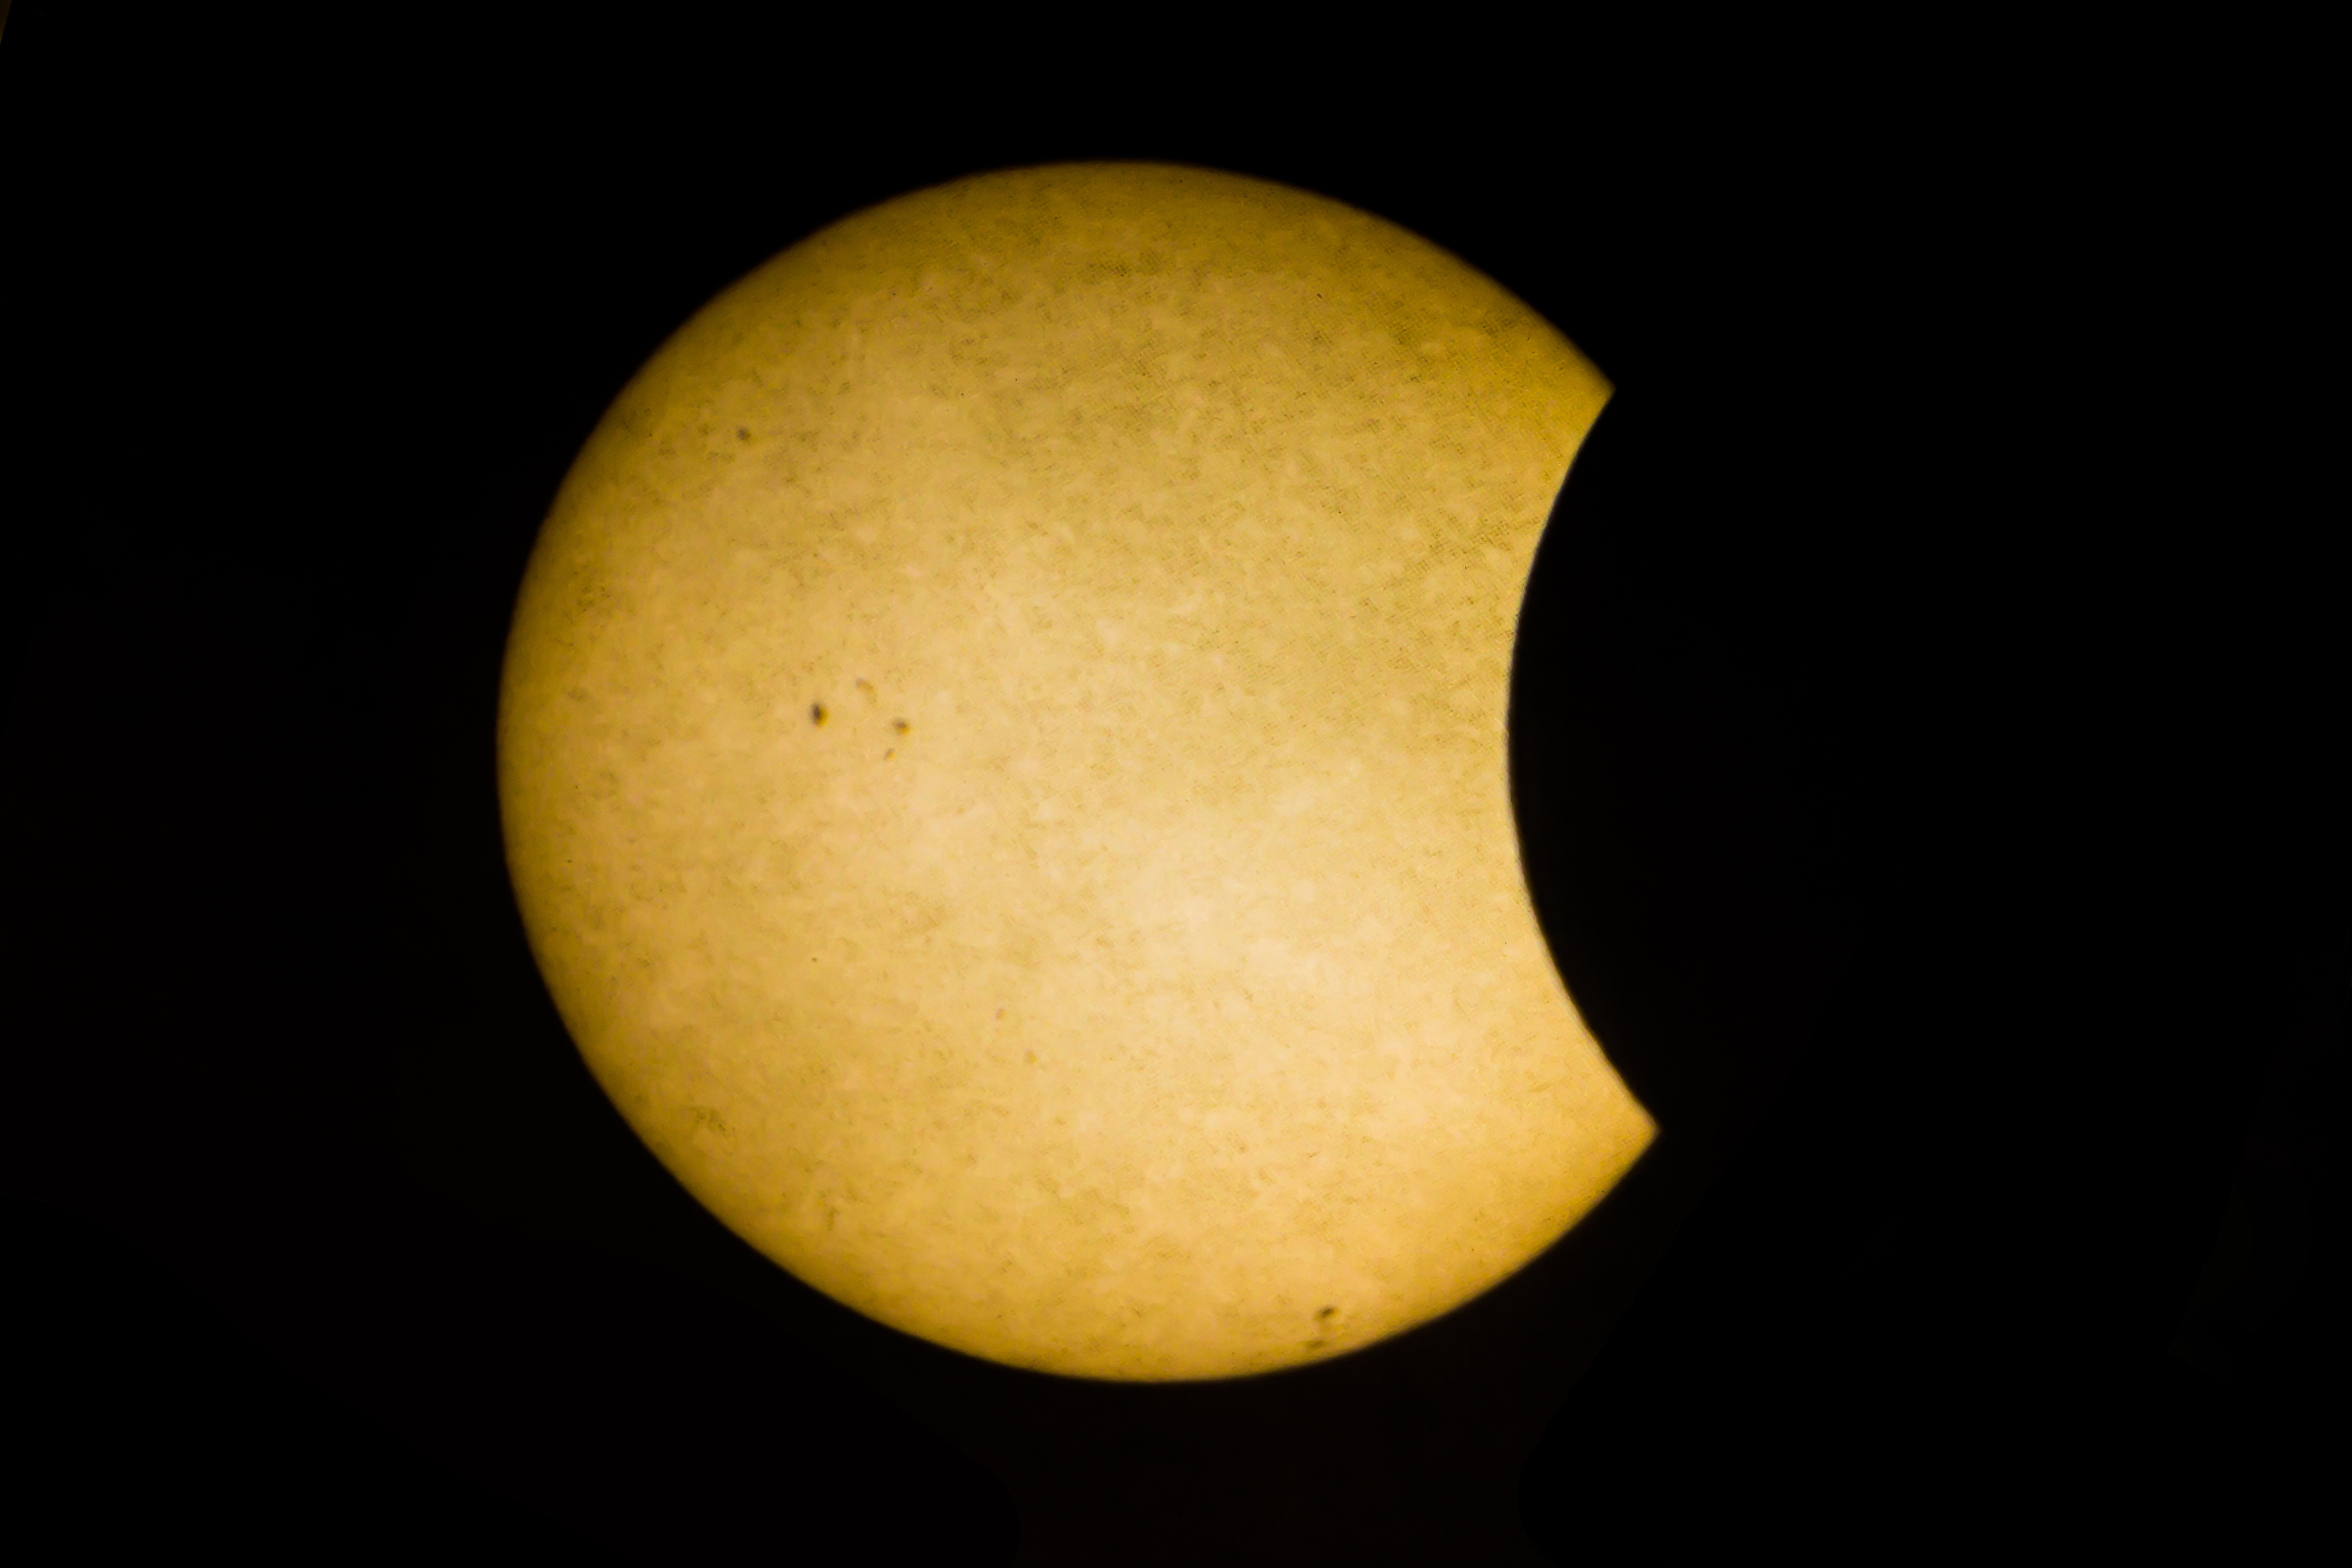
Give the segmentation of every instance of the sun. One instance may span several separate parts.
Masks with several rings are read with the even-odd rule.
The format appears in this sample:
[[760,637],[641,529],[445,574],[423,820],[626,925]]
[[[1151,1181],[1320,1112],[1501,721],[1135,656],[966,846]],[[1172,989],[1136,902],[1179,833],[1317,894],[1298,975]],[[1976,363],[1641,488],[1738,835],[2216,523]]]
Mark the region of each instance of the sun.
[[852,216],[755,269],[687,322],[625,388],[577,458],[541,531],[516,606],[500,697],[499,785],[509,865],[535,956],[583,1058],[635,1131],[709,1210],[784,1269],[879,1321],[975,1356],[1065,1375],[1153,1381],[1245,1375],[1346,1352],[1432,1319],[1508,1277],[1574,1225],[1631,1166],[1656,1129],[1609,1066],[1551,964],[1517,862],[1504,725],[1517,614],[1550,503],[1610,388],[1558,330],[1461,259],[1370,214],[1286,186],[1192,167],[1095,163],[1003,171],[919,192]]

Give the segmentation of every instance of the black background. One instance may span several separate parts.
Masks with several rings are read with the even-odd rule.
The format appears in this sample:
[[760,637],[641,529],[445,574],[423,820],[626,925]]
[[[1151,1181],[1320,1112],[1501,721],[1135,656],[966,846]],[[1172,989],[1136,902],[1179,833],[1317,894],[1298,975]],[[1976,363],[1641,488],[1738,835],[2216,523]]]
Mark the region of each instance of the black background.
[[[2346,929],[2341,630],[2320,548],[2345,514],[2311,378],[2335,345],[2311,286],[2331,270],[2303,160],[2324,129],[2284,52],[2176,58],[2051,41],[1885,43],[1867,71],[1827,68],[1827,37],[1603,38],[1577,18],[1542,36],[1336,47],[767,24],[688,6],[627,23],[498,7],[436,17],[205,16],[33,0],[0,37],[0,116],[10,168],[5,321],[15,1198],[21,1330],[11,1392],[35,1518],[99,1553],[199,1542],[304,1562],[472,1553],[598,1561],[1453,1563],[1706,1560],[1773,1544],[1881,1558],[2049,1530],[2088,1545],[2308,1531],[2319,1472],[2303,1427],[2340,1390]],[[492,783],[492,712],[506,618],[535,526],[574,451],[628,374],[707,298],[785,245],[866,204],[981,169],[1074,157],[1163,158],[1277,178],[1361,205],[1446,245],[1555,320],[1621,388],[1569,479],[1529,587],[1513,687],[1513,776],[1537,905],[1579,1003],[1667,1133],[1601,1210],[1518,1278],[1435,1325],[1334,1363],[1236,1384],[1131,1389],[1015,1374],[905,1341],[801,1289],[702,1215],[600,1099],[541,989],[505,883]]]

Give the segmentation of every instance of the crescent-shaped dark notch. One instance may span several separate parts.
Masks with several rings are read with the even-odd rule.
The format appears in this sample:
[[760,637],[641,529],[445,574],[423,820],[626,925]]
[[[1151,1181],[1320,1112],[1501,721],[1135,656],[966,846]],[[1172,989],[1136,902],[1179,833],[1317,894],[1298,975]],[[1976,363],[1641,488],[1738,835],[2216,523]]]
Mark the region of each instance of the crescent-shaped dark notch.
[[1601,412],[1560,489],[1530,573],[1517,630],[1510,693],[1509,763],[1523,866],[1538,921],[1567,986],[1616,1069],[1669,1136],[1726,1126],[1754,1109],[1802,1043],[1852,942],[1852,854],[1808,710],[1804,550],[1772,534],[1792,521],[1758,496],[1773,468],[1740,453],[1732,426],[1685,404],[1621,391]]

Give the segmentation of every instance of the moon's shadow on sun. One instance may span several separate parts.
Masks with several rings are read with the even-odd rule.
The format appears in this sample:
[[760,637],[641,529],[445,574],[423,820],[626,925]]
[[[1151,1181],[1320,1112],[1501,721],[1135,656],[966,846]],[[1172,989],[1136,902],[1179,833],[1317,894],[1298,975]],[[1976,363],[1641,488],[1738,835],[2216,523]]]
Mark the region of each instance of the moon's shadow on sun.
[[1802,593],[1770,531],[1785,520],[1758,515],[1725,434],[1685,408],[1620,391],[1597,418],[1558,495],[1528,582],[1514,652],[1509,710],[1511,795],[1530,899],[1559,971],[1613,1067],[1668,1136],[1704,1136],[1752,1111],[1807,1036],[1850,936],[1850,851],[1841,848],[1806,711],[1805,667],[1783,632]]

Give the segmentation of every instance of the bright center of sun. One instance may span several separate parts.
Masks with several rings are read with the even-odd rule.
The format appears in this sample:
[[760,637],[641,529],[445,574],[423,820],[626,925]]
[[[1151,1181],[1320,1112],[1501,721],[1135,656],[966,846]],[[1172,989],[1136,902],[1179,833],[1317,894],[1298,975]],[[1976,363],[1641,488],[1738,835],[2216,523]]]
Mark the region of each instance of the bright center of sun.
[[819,232],[729,288],[667,342],[610,408],[562,484],[528,567],[507,651],[499,728],[499,790],[513,886],[549,991],[597,1081],[666,1167],[731,1230],[801,1280],[881,1322],[971,1355],[1059,1374],[1164,1381],[1255,1373],[1354,1350],[1445,1313],[1517,1271],[1588,1213],[1648,1145],[1655,1126],[1611,1068],[1557,975],[1525,887],[1509,795],[1505,719],[1517,615],[1549,509],[1610,387],[1556,328],[1461,260],[1384,221],[1294,188],[1185,167],[1082,163],[991,174],[887,202]]

